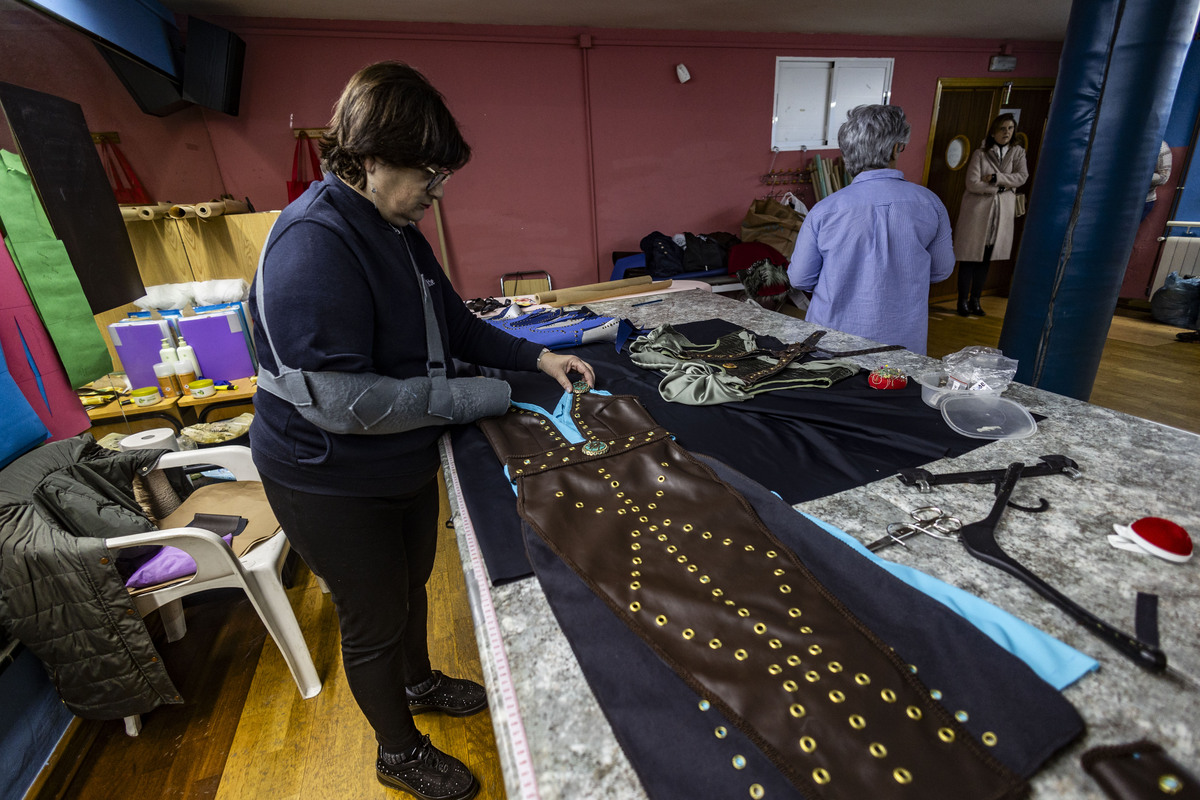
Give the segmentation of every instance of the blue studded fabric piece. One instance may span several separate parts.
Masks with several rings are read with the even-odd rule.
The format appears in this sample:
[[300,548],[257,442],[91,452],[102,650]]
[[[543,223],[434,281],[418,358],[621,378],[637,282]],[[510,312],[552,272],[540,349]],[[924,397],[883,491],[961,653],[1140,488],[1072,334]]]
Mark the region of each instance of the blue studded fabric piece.
[[519,316],[508,318],[501,317],[485,320],[490,324],[516,337],[524,339],[551,349],[559,349],[586,343],[615,340],[619,325],[615,318],[600,316],[586,309],[568,311],[561,309],[542,309]]

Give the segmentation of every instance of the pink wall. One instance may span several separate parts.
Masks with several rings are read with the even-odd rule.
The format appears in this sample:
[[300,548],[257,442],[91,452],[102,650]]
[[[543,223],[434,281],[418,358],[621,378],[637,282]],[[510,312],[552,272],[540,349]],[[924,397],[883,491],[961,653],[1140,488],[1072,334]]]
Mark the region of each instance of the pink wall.
[[[291,127],[322,127],[342,86],[353,70],[379,59],[402,59],[420,68],[447,97],[476,153],[472,162],[449,183],[443,205],[451,274],[464,297],[493,294],[505,272],[547,268],[559,286],[607,279],[613,250],[634,250],[649,231],[736,232],[749,202],[763,190],[757,178],[771,167],[770,132],[776,56],[894,57],[893,101],[904,107],[913,126],[912,143],[899,162],[910,179],[921,179],[937,78],[988,77],[987,58],[999,51],[1000,41],[839,36],[614,30],[212,18],[246,40],[247,51],[240,117],[192,109],[161,119],[142,115],[89,43],[76,34],[59,30],[10,0],[0,0],[0,30],[6,42],[0,57],[0,79],[79,101],[93,130],[119,130],[123,147],[157,200],[202,200],[225,192],[250,199],[259,211],[283,205],[294,144]],[[1059,43],[1008,43],[1024,78],[1056,75]],[[780,153],[774,168],[787,169],[801,164],[800,153]],[[18,53],[8,46],[13,22],[26,27]],[[680,85],[673,68],[687,63],[693,80]],[[436,229],[429,217],[422,227],[436,247]]]

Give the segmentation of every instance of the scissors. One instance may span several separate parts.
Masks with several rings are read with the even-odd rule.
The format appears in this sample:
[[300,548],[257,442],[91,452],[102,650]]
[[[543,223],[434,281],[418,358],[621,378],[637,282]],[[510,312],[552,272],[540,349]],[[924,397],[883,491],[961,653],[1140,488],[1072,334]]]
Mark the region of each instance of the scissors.
[[876,552],[893,544],[899,544],[906,547],[902,540],[917,533],[922,533],[941,539],[955,541],[959,538],[957,532],[963,527],[960,519],[947,515],[937,506],[925,506],[914,509],[910,514],[913,522],[894,522],[887,526],[887,535],[867,545],[869,551]]

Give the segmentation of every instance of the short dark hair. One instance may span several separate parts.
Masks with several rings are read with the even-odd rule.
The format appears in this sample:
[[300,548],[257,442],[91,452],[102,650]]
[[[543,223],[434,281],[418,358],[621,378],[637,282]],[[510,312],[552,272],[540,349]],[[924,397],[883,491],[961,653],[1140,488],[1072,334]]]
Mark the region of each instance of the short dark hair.
[[907,144],[912,129],[899,105],[858,105],[847,113],[847,119],[839,129],[838,140],[846,171],[852,177],[865,170],[888,168],[895,144]]
[[391,61],[375,63],[362,69],[349,80],[334,108],[332,119],[320,142],[320,150],[326,169],[359,189],[365,184],[364,159],[374,158],[393,166],[419,168],[428,166],[458,170],[470,159],[471,151],[443,97],[419,71],[405,64]]

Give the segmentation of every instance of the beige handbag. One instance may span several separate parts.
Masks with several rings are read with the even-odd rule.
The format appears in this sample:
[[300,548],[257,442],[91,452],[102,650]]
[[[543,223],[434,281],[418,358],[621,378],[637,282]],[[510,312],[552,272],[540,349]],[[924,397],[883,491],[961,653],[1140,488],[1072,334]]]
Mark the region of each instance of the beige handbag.
[[1015,217],[1023,217],[1026,213],[1027,208],[1025,194],[1014,194],[1015,206],[1014,204],[1015,212]]

